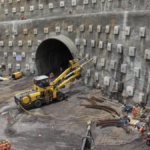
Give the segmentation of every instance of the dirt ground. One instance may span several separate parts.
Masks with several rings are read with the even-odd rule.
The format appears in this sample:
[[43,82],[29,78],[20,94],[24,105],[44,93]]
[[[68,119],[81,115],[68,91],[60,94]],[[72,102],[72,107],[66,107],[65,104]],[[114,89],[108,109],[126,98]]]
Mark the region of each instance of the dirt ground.
[[[14,102],[14,95],[21,92],[25,90],[32,89],[33,85],[33,77],[25,77],[18,80],[14,80],[0,82],[0,121],[1,125],[0,132],[0,140],[9,139],[12,143],[12,150],[80,150],[82,142],[82,137],[85,136],[87,126],[86,122],[90,120],[94,122],[92,126],[92,132],[94,140],[95,146],[94,150],[132,150],[130,149],[140,150],[142,149],[147,150],[150,148],[146,146],[146,136],[141,137],[135,129],[130,127],[131,131],[129,135],[121,128],[113,127],[109,127],[101,129],[95,126],[96,121],[100,119],[109,118],[113,118],[110,114],[104,111],[87,108],[79,105],[82,103],[89,103],[84,100],[78,99],[77,96],[82,96],[89,97],[93,95],[99,97],[101,93],[97,90],[92,90],[84,85],[78,83],[70,85],[68,88],[71,92],[67,94],[69,95],[68,99],[61,102],[56,102],[49,105],[46,105],[40,108],[36,109],[29,110],[31,114],[29,114],[18,108]],[[113,107],[119,112],[121,112],[121,107]],[[36,115],[31,113],[39,113],[43,115]],[[105,103],[106,105],[110,105],[109,103]],[[6,120],[9,118],[9,121]]]

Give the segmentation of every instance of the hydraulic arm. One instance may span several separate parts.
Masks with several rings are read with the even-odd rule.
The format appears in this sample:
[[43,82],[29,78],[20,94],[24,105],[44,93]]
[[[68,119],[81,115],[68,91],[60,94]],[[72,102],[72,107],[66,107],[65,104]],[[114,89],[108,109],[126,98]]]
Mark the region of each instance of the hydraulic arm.
[[81,74],[81,69],[82,71],[83,67],[92,62],[93,59],[89,59],[91,60],[86,61],[83,63],[77,68],[64,77],[66,80],[56,87],[56,89],[59,89],[66,85],[70,82],[72,81]]
[[72,70],[78,67],[84,62],[86,61],[87,57],[83,58],[83,59],[79,61],[78,59],[71,60],[69,61],[70,65],[71,66],[67,69],[58,77],[51,83],[49,84],[53,86],[54,86],[61,80]]

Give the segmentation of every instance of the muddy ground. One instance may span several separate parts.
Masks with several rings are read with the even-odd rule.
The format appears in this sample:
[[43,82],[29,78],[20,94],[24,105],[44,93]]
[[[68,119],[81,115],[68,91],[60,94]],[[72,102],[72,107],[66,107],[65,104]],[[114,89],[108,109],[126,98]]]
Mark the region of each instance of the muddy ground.
[[[14,80],[0,82],[0,121],[1,125],[0,132],[0,140],[9,139],[12,143],[12,150],[78,150],[81,148],[82,138],[85,135],[87,126],[86,125],[87,121],[91,120],[95,123],[92,126],[92,132],[94,140],[95,146],[95,150],[129,150],[133,149],[138,150],[147,150],[150,148],[145,145],[146,141],[146,136],[141,137],[138,132],[134,128],[130,127],[131,131],[129,135],[121,128],[113,127],[109,127],[102,129],[95,126],[96,120],[104,118],[113,118],[111,115],[104,111],[91,109],[80,106],[81,103],[89,103],[84,100],[81,100],[76,97],[80,96],[84,96],[89,97],[93,95],[99,98],[100,94],[100,90],[93,90],[81,84],[77,81],[66,88],[64,92],[68,92],[68,90],[72,90],[69,94],[69,98],[61,102],[56,102],[42,107],[37,109],[32,109],[29,114],[18,108],[14,102],[14,95],[25,90],[32,89],[33,85],[33,77],[25,77],[21,79],[13,81]],[[121,113],[121,107],[112,107],[116,108]],[[105,102],[106,106],[111,104]],[[33,113],[40,113],[40,115],[36,115]],[[9,118],[9,121],[6,119]]]

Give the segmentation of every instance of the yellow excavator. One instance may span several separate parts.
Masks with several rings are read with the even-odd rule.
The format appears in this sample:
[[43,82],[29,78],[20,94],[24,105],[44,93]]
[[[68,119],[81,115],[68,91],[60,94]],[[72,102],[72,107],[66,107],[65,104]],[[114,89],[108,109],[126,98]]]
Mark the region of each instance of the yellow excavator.
[[67,69],[59,76],[52,82],[49,82],[49,77],[45,76],[46,75],[35,77],[34,80],[34,89],[32,90],[17,94],[14,96],[16,104],[18,105],[18,104],[25,108],[31,108],[35,107],[38,108],[42,106],[44,104],[48,104],[54,100],[63,101],[66,95],[58,90],[64,87],[69,83],[73,81],[81,76],[81,70],[87,65],[92,62],[92,59],[87,59],[87,57],[86,57],[79,61],[77,59],[69,61],[70,65],[71,66]]

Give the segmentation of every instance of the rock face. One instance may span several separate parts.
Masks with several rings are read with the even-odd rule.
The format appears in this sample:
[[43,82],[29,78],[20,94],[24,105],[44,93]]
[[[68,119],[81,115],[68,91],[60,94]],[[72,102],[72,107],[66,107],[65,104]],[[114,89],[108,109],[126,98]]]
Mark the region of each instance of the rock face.
[[[68,64],[68,60],[74,57],[78,57],[82,58],[86,56],[93,57],[94,63],[91,67],[86,70],[87,72],[84,79],[86,84],[91,85],[96,81],[100,83],[100,85],[105,87],[106,94],[111,90],[117,91],[120,86],[120,82],[124,82],[124,87],[123,91],[125,95],[134,96],[135,100],[141,99],[149,93],[149,88],[150,44],[149,17],[150,19],[150,3],[146,0],[66,0],[65,1],[59,0],[25,0],[1,0],[0,9],[0,36],[0,63],[5,63],[6,69],[10,73],[19,70],[28,75],[35,70],[37,74],[47,74],[53,70],[58,70],[61,66],[65,69]],[[26,16],[26,20],[21,20],[22,16]]]

